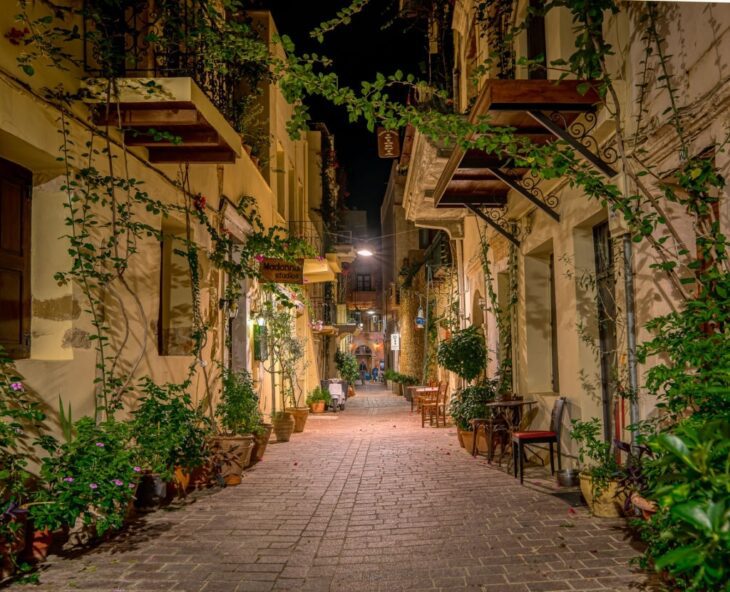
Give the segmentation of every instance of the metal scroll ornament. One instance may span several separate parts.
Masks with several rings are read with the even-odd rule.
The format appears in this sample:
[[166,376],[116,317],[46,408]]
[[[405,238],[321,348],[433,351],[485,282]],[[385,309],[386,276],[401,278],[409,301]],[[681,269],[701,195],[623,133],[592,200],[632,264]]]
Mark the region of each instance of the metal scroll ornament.
[[535,171],[532,170],[520,180],[519,184],[532,194],[536,198],[543,202],[546,205],[552,208],[557,208],[559,205],[559,199],[557,195],[552,193],[545,195],[539,185],[541,178]]
[[592,152],[600,157],[608,165],[613,164],[618,161],[619,156],[617,150],[613,145],[601,146],[593,134],[598,122],[598,117],[596,113],[590,111],[583,114],[569,123],[563,113],[558,111],[554,111],[549,114],[549,118],[555,123],[567,131],[569,135]]

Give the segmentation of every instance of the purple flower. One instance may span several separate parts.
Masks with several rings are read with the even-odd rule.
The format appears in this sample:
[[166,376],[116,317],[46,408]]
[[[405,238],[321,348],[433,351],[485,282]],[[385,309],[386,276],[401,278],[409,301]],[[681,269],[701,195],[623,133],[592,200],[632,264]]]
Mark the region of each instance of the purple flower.
[[89,485],[90,489],[94,490],[98,489],[98,485],[95,483],[90,483]]
[[12,390],[17,392],[19,391],[23,391],[24,387],[22,383],[20,382],[12,382],[10,386]]
[[124,483],[122,480],[118,479],[114,479],[113,481],[112,479],[112,483],[119,487],[124,485]]
[[134,468],[133,466],[133,471],[137,473],[140,473],[142,471],[141,467],[137,466],[135,466]]
[[72,483],[74,482],[74,478],[72,477],[65,477],[64,476],[63,481],[68,483]]
[[97,442],[95,445],[98,447],[103,448],[105,446],[103,442]]

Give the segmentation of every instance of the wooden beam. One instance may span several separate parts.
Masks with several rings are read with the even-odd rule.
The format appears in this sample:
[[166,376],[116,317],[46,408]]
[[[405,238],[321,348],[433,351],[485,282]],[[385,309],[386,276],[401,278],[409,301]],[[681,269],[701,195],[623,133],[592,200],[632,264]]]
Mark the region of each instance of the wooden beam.
[[212,129],[208,130],[189,130],[184,129],[178,129],[169,133],[180,138],[181,144],[176,144],[168,139],[155,140],[150,133],[139,131],[127,130],[125,136],[125,141],[128,145],[133,146],[158,147],[162,148],[167,147],[221,147],[223,143],[218,133]]
[[166,147],[164,148],[150,148],[148,152],[150,162],[155,163],[234,163],[236,159],[236,153],[229,149],[224,147],[218,147],[214,149],[179,147]]

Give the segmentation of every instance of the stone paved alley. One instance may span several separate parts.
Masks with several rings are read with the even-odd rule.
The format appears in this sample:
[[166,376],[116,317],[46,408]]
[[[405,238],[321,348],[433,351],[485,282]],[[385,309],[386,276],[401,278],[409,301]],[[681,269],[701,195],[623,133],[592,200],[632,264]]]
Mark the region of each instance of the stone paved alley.
[[526,482],[525,488],[509,475],[460,451],[454,429],[421,429],[420,421],[401,398],[373,389],[350,400],[344,414],[311,417],[304,433],[294,435],[290,443],[270,445],[263,462],[245,474],[241,486],[199,495],[182,507],[147,515],[125,533],[96,548],[70,557],[53,556],[44,570],[40,590],[59,591],[84,589],[111,592],[167,590],[195,592],[238,592],[280,590],[382,591],[415,590],[462,590],[528,592],[644,589],[646,577],[627,565],[636,552],[627,541],[621,524],[590,517],[584,508],[571,509],[569,503]]

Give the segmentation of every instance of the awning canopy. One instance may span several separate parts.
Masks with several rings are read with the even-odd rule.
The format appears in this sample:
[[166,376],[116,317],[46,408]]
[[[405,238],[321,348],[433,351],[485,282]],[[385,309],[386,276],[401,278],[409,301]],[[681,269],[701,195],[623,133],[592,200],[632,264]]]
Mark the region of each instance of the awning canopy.
[[324,282],[332,282],[336,280],[336,272],[333,268],[332,262],[327,258],[320,258],[316,259],[304,259],[303,266],[303,275],[305,284]]
[[[602,158],[590,150],[586,138],[591,126],[577,119],[582,116],[595,123],[595,111],[600,98],[594,87],[587,82],[572,80],[494,80],[487,81],[469,117],[469,123],[476,124],[483,120],[493,126],[510,128],[515,135],[526,138],[539,145],[563,140],[606,175],[612,176],[616,173]],[[524,180],[528,169],[514,166],[507,154],[493,154],[457,146],[452,153],[434,190],[434,204],[440,208],[451,207],[502,208],[506,205],[508,193],[513,190],[530,200],[556,220],[560,218],[536,186],[533,178]],[[475,140],[475,132],[466,140]]]

